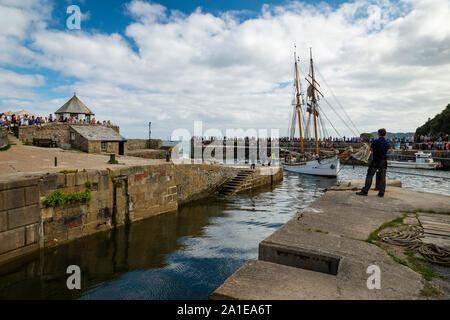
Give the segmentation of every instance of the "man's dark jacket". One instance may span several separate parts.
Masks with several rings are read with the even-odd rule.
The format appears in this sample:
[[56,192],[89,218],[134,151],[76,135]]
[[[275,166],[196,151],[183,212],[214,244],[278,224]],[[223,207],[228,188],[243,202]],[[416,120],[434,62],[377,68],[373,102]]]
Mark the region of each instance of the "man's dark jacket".
[[384,137],[381,137],[372,142],[371,147],[373,150],[372,160],[372,164],[377,166],[383,164],[383,165],[387,164],[387,151],[389,150],[390,146],[388,142],[386,141]]

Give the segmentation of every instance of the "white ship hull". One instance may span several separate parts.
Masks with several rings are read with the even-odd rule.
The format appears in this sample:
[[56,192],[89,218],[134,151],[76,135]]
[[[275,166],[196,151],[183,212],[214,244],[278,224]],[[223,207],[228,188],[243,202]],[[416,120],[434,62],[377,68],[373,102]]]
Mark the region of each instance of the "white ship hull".
[[298,173],[312,175],[330,177],[336,177],[339,170],[340,164],[339,160],[336,156],[335,158],[325,159],[321,160],[320,162],[316,160],[296,163],[282,163],[284,170]]
[[441,164],[437,162],[427,163],[408,162],[404,161],[392,161],[388,160],[388,167],[408,168],[417,169],[428,169],[430,170],[435,169]]

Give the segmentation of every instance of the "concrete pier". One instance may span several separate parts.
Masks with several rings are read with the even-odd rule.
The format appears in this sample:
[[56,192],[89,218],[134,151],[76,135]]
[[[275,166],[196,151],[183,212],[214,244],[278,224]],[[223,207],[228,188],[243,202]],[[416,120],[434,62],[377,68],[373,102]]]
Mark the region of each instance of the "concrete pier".
[[[275,299],[421,299],[427,298],[424,290],[431,284],[420,273],[397,261],[384,249],[367,241],[369,235],[385,223],[404,216],[405,212],[422,211],[447,212],[450,207],[450,196],[438,195],[401,188],[400,182],[389,182],[384,198],[379,198],[374,190],[367,197],[355,195],[355,191],[361,188],[363,181],[353,181],[331,188],[324,195],[294,217],[274,233],[259,244],[259,260],[250,260],[244,265],[211,294],[210,299],[248,299],[252,300]],[[371,274],[367,272],[368,268],[374,265],[380,268],[381,289],[368,289],[367,282]],[[448,280],[444,281],[439,298],[447,298]]]

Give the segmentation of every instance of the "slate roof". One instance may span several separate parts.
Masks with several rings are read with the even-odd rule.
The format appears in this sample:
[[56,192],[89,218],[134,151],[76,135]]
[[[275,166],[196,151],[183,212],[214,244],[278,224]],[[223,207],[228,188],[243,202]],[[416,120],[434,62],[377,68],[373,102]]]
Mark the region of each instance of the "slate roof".
[[117,142],[128,141],[114,130],[112,128],[99,125],[70,125],[71,128],[83,137],[90,141],[119,141]]
[[68,113],[83,114],[94,115],[94,113],[82,102],[78,98],[75,94],[70,100],[66,102],[63,106],[56,111],[55,114]]

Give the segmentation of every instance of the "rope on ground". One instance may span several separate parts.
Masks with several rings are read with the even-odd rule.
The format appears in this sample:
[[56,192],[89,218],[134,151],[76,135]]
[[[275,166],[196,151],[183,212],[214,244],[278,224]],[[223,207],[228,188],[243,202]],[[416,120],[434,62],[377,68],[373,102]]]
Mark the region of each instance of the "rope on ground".
[[429,262],[445,266],[450,266],[450,250],[443,248],[437,246],[433,244],[423,244],[422,246],[418,248],[419,253]]
[[424,236],[424,232],[422,228],[417,226],[409,226],[406,230],[380,233],[379,236],[381,240],[392,245],[403,246],[407,247],[408,251],[414,249],[420,246],[423,242],[419,239]]
[[379,236],[382,241],[393,245],[399,246],[403,246],[407,248],[407,250],[417,250],[428,262],[445,266],[450,266],[450,250],[428,243],[423,243],[421,239],[424,237],[424,231],[422,227],[418,226],[410,226],[405,230],[399,231],[387,232],[379,233]]

